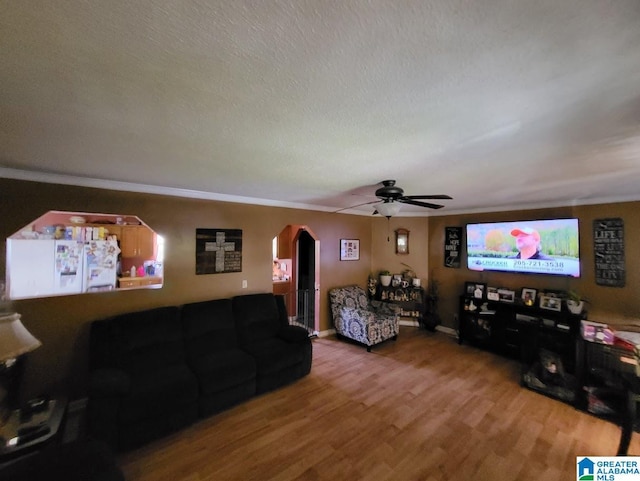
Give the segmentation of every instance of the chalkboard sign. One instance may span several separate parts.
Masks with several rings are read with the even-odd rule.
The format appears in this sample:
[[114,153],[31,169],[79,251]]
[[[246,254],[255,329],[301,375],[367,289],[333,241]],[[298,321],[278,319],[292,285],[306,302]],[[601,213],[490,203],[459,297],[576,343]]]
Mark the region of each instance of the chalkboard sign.
[[625,265],[624,242],[624,221],[620,218],[610,218],[608,219],[596,219],[593,223],[594,249],[595,272],[596,284],[605,286],[618,287],[625,287]]
[[462,227],[445,227],[444,263],[444,267],[456,268],[460,268],[461,249],[462,231]]

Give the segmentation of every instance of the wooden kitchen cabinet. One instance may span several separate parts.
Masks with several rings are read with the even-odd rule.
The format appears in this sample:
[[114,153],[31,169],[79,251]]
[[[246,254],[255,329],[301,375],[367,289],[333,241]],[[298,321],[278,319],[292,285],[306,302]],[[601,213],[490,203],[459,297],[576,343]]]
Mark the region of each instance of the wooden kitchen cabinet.
[[115,235],[117,239],[117,240],[121,240],[122,236],[122,227],[119,225],[108,225],[104,227],[106,227],[109,235]]
[[155,234],[149,227],[142,225],[135,226],[123,226],[122,230],[120,246],[123,258],[138,257],[152,260],[155,256]]
[[162,285],[163,281],[162,277],[150,276],[143,277],[127,277],[118,279],[118,284],[119,288],[123,289],[128,288],[137,288],[145,286]]

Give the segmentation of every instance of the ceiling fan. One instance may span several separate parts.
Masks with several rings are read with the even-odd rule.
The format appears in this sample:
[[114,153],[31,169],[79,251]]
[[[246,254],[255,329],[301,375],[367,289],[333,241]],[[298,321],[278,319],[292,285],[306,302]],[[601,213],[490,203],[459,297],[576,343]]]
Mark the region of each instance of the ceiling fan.
[[375,196],[379,199],[365,204],[371,204],[376,203],[382,200],[382,203],[378,204],[373,214],[380,214],[386,217],[390,217],[397,214],[400,210],[402,203],[433,209],[439,209],[445,206],[438,204],[421,201],[424,200],[438,200],[453,199],[448,195],[441,194],[423,195],[415,195],[405,196],[403,188],[396,186],[396,180],[384,180],[381,187],[375,191]]
[[379,182],[383,185],[375,190],[375,195],[378,199],[353,206],[336,211],[336,212],[360,206],[378,203],[372,215],[380,214],[386,217],[390,217],[397,214],[400,210],[402,203],[433,209],[441,209],[443,205],[420,201],[425,199],[434,200],[438,199],[440,200],[453,199],[448,195],[441,194],[423,195],[417,195],[405,196],[403,189],[395,185],[396,180],[386,180]]

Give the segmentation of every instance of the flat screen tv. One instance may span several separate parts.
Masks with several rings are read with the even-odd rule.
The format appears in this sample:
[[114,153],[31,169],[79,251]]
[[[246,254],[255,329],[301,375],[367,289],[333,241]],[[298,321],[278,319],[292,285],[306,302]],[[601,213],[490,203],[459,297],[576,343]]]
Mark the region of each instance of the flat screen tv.
[[531,220],[524,221],[466,224],[467,257],[468,269],[476,271],[498,271],[558,275],[576,277],[580,277],[579,236],[578,218],[561,219]]

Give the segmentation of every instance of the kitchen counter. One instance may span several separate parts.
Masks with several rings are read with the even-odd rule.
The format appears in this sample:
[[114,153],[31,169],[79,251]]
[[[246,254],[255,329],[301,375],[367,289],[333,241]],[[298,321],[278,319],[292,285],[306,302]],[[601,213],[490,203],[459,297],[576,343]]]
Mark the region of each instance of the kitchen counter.
[[161,287],[163,283],[163,278],[158,276],[143,276],[141,277],[122,277],[118,279],[118,287],[121,289],[134,288],[138,288],[146,286],[152,286]]

